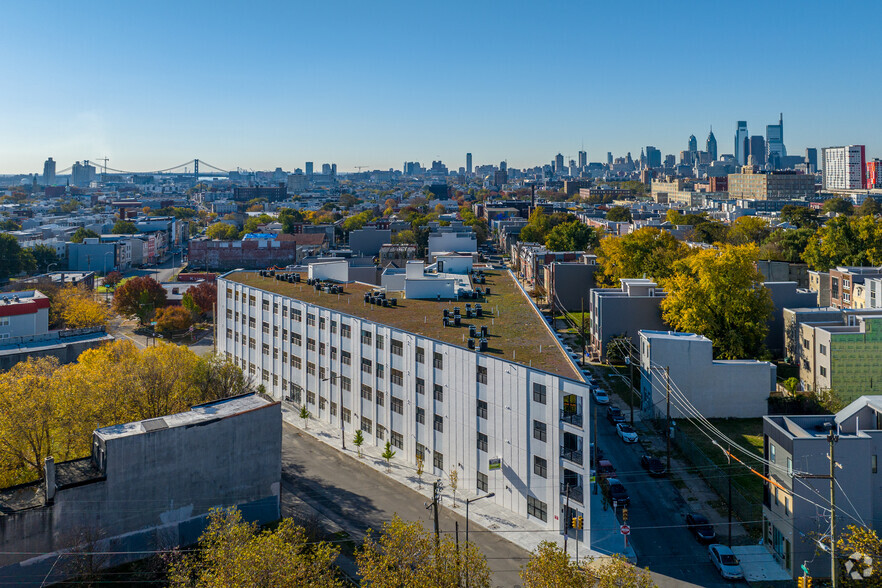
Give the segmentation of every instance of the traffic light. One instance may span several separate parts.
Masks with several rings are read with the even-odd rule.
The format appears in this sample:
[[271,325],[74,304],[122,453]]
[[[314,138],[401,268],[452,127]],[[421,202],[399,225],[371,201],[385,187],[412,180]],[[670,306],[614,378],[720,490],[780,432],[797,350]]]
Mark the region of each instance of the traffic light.
[[581,516],[576,516],[578,517],[573,517],[572,522],[572,528],[577,529],[582,529],[583,527],[583,517]]
[[628,520],[628,509],[627,507],[623,507],[623,513],[622,515],[623,519],[623,523],[625,523],[626,524]]
[[803,576],[798,578],[798,588],[811,588],[812,584],[812,578],[808,576]]

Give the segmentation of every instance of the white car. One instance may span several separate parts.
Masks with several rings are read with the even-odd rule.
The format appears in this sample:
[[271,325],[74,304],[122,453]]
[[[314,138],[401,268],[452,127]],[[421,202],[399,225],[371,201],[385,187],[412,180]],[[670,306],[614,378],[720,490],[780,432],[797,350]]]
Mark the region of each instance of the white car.
[[594,388],[593,393],[594,399],[596,404],[601,405],[607,405],[610,401],[607,392],[600,388]]
[[628,424],[624,423],[618,423],[616,426],[616,430],[619,437],[626,443],[636,443],[638,440],[638,435],[636,431]]
[[717,569],[723,578],[727,580],[736,580],[743,579],[743,573],[739,561],[730,548],[721,544],[710,544],[708,548],[709,557],[712,563]]

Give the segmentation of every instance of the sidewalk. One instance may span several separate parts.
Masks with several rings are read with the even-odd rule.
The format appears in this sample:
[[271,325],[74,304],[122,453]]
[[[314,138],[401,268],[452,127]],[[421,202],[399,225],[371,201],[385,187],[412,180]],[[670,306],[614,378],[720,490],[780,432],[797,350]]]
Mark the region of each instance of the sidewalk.
[[[516,514],[488,500],[471,503],[469,507],[469,520],[532,553],[542,541],[552,541],[563,547],[564,535],[549,530],[543,525]],[[400,457],[392,459],[388,468],[381,455],[383,448],[364,445],[362,449],[362,463],[426,497],[427,503],[431,498],[433,481],[440,480],[443,484],[441,505],[447,508],[455,508],[460,515],[465,516],[465,500],[477,497],[475,493],[459,489],[454,499],[447,480],[424,472],[420,481],[413,467],[402,463]],[[289,402],[282,402],[283,421],[326,444],[359,460],[358,453],[351,440],[355,430],[347,431],[347,445],[345,451],[341,447],[340,433],[336,427],[310,418],[305,425],[298,412]],[[567,542],[567,549],[572,557],[584,558],[622,552],[624,542],[620,534],[617,540],[600,537],[602,549],[592,551],[584,541],[577,542],[571,535]],[[613,512],[609,511],[604,512],[597,497],[592,497],[590,525],[598,525],[603,528],[619,527]],[[626,555],[633,558],[633,549]],[[596,539],[591,532],[591,541]]]

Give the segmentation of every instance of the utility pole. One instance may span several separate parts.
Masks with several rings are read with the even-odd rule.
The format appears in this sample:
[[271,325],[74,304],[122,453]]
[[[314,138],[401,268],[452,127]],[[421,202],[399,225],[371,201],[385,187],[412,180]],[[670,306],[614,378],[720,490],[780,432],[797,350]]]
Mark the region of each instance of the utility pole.
[[[594,494],[598,493],[599,482],[596,470],[597,470],[599,461],[598,457],[599,449],[598,445],[597,410],[597,406],[593,399],[590,402],[593,409],[593,432],[594,440],[593,463],[595,471],[595,479],[593,489]],[[591,460],[592,452],[589,450],[589,463]]]
[[630,380],[629,383],[631,395],[630,402],[630,423],[632,427],[634,424],[634,405],[635,395],[633,374],[634,368],[634,358],[630,357],[632,356],[630,345],[627,348],[627,362],[630,368],[629,375]]
[[666,462],[667,471],[670,472],[670,440],[671,433],[670,416],[670,390],[669,367],[665,367],[666,387],[666,455],[667,453]]
[[565,528],[564,547],[564,551],[568,559],[567,542],[568,544],[569,524],[568,522],[570,514],[569,503],[569,491],[570,487],[569,484],[566,484],[565,517]]
[[836,516],[835,511],[836,507],[835,500],[835,469],[838,465],[835,461],[834,448],[839,439],[839,434],[835,432],[836,423],[829,423],[830,429],[827,436],[827,440],[829,445],[829,453],[828,455],[830,463],[829,475],[798,474],[793,476],[805,479],[816,479],[829,480],[830,486],[830,548],[831,582],[832,588],[838,588],[836,552],[836,539],[835,532]]
[[729,470],[727,473],[728,483],[728,545],[731,549],[732,543],[732,483],[731,460],[731,447],[730,445],[726,453],[728,462]]
[[439,488],[439,482],[436,480],[433,484],[433,498],[434,526],[436,551],[440,546],[439,510],[438,507],[440,489]]

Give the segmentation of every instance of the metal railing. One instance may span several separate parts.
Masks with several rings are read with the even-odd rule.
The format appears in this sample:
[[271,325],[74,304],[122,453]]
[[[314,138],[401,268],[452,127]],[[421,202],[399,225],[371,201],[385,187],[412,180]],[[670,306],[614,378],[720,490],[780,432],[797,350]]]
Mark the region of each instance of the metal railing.
[[567,495],[567,489],[569,489],[569,498],[584,505],[584,498],[583,487],[563,482],[561,482],[560,487],[560,491],[562,495]]
[[571,449],[561,446],[560,451],[563,458],[568,460],[581,466],[583,463],[583,454],[582,450]]
[[560,413],[560,417],[561,421],[571,424],[578,427],[582,427],[583,423],[583,417],[582,413],[565,411],[567,410],[561,408]]

